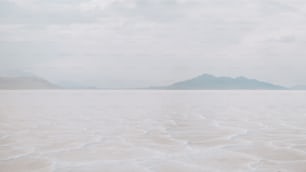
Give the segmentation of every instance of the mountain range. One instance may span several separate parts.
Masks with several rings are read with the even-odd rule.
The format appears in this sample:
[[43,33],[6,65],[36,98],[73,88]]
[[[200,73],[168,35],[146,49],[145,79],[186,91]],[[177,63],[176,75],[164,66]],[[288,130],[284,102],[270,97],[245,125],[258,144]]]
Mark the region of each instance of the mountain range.
[[38,77],[34,77],[30,76],[32,77],[0,77],[0,89],[56,89],[60,88],[60,87],[48,81]]
[[254,79],[250,79],[245,77],[239,77],[235,78],[227,77],[218,77],[208,74],[204,74],[197,77],[187,80],[178,82],[164,87],[159,87],[162,89],[168,89],[197,90],[234,90],[238,89],[247,90],[283,90],[288,88],[285,88],[285,87],[266,82],[260,81]]
[[[202,74],[202,75],[186,80],[174,83],[166,86],[145,88],[146,89],[151,89],[174,90],[306,90],[306,86],[301,85],[290,88],[254,79],[250,79],[242,76],[233,78],[234,77],[228,77],[224,76],[218,77],[213,75],[207,74]],[[0,89],[60,89],[64,88],[38,77],[0,77]],[[99,89],[99,87],[69,87],[68,89]]]

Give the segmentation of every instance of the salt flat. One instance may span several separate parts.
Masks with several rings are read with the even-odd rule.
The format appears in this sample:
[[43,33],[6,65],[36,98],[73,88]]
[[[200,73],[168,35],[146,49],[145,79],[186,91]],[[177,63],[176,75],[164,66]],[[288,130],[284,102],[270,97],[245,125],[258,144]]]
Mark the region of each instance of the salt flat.
[[169,91],[129,90],[123,91],[75,90],[52,90],[29,91],[22,90],[18,91],[0,91],[0,172],[7,172],[154,172],[306,172],[306,92],[300,91]]

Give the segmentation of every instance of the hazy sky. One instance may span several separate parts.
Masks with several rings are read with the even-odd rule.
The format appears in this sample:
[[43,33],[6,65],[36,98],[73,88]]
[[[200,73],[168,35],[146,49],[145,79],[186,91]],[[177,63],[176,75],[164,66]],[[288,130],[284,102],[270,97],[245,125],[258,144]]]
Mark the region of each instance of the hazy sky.
[[103,87],[133,87],[138,86],[161,85],[207,73],[218,75],[235,76],[243,75],[249,77],[285,85],[306,84],[306,0],[300,0],[0,0],[0,75],[37,75],[58,83],[81,83]]

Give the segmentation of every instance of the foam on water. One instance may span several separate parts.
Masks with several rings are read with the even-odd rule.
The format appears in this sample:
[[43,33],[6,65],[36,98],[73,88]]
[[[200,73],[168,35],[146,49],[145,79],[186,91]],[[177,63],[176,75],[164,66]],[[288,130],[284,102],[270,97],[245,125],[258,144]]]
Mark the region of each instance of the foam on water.
[[306,172],[306,92],[300,91],[97,91],[83,90],[21,91],[0,91],[0,171],[18,172],[22,171],[45,172],[76,172],[97,171],[118,172],[122,171],[131,172],[188,172],[192,171],[201,172],[217,172],[221,171],[232,172],[287,172]]

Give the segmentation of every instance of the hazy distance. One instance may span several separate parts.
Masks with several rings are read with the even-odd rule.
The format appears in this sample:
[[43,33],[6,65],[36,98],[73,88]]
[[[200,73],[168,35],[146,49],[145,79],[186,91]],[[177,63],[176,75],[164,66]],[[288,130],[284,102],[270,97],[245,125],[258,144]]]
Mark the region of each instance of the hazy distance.
[[210,73],[219,76],[244,76],[285,86],[306,85],[305,54],[306,30],[305,17],[306,1],[298,0],[255,0],[251,1],[239,0],[228,1],[224,0],[105,0],[101,1],[91,0],[67,0],[63,1],[47,0],[0,0],[0,76],[37,76],[62,85],[110,87],[144,87],[160,85],[166,85],[205,73]]

